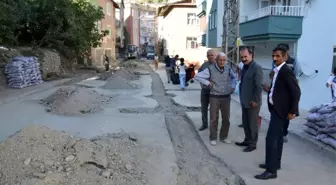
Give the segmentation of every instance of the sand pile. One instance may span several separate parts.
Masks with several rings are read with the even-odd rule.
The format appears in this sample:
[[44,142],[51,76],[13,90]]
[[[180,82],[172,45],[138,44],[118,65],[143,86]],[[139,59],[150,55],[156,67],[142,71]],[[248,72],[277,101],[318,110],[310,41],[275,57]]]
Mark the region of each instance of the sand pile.
[[113,75],[106,79],[107,81],[107,83],[101,88],[110,89],[136,89],[140,87],[136,84],[131,82],[131,81],[139,79],[139,76],[134,74],[134,73],[126,69],[118,69],[120,70],[116,70]]
[[94,113],[102,110],[104,105],[110,102],[112,97],[99,94],[94,90],[86,88],[80,87],[64,87],[59,89],[54,93],[40,102],[45,105],[48,112],[51,112],[56,114],[69,116],[74,115],[80,115],[90,113]]
[[0,185],[8,185],[16,184],[25,185],[63,185],[67,184],[72,185],[109,185],[114,184],[119,185],[123,184],[142,185],[149,184],[147,179],[145,167],[147,164],[145,161],[147,156],[146,149],[136,137],[124,134],[104,136],[95,139],[91,141],[71,136],[61,132],[53,131],[45,127],[33,125],[26,128],[0,144]]

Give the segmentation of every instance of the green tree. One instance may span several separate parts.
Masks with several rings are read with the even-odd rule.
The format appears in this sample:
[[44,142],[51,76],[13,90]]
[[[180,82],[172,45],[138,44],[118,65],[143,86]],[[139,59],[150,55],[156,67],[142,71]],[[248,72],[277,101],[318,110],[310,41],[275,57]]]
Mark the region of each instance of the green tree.
[[108,33],[107,31],[99,32],[96,26],[96,22],[104,18],[104,14],[101,8],[93,5],[85,0],[57,0],[53,1],[47,0],[0,0],[0,44],[9,46],[20,45],[32,45],[36,47],[49,47],[57,49],[61,51],[67,51],[68,56],[75,57],[87,51],[92,47],[95,47],[101,44],[102,37],[106,36]]

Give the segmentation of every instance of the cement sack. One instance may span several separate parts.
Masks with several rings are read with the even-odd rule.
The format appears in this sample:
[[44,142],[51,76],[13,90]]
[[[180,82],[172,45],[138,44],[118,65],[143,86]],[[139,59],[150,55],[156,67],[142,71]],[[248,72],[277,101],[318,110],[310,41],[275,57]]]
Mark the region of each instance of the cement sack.
[[329,114],[335,111],[335,109],[332,105],[328,105],[326,106],[325,106],[318,110],[317,112],[321,114]]
[[319,113],[312,113],[308,115],[306,119],[308,122],[313,122],[322,121],[322,115]]
[[329,126],[327,127],[318,129],[318,133],[320,134],[324,133],[331,134],[336,133],[336,126]]
[[315,138],[325,144],[329,145],[335,149],[336,149],[336,139],[333,139],[335,138],[328,136],[330,135],[324,134],[320,134],[315,137]]
[[314,128],[305,127],[304,130],[306,132],[309,134],[314,135],[312,136],[317,136],[318,134],[317,130],[313,129]]
[[7,75],[8,82],[8,86],[11,88],[22,88],[34,85],[40,84],[43,82],[40,70],[40,65],[37,58],[35,57],[24,57],[20,56],[14,58],[7,64],[5,68],[5,72]]
[[308,122],[303,125],[305,126],[312,129],[316,130],[316,131],[323,128],[323,127],[320,126],[316,124],[311,122]]
[[323,103],[322,105],[315,106],[310,109],[309,112],[311,113],[315,113],[319,111],[317,110],[319,110],[323,107],[324,107]]
[[336,126],[336,111],[330,114],[326,114],[322,115],[323,120],[329,125],[327,126]]
[[327,123],[324,121],[319,121],[314,123],[322,128],[328,127],[329,126],[328,123]]

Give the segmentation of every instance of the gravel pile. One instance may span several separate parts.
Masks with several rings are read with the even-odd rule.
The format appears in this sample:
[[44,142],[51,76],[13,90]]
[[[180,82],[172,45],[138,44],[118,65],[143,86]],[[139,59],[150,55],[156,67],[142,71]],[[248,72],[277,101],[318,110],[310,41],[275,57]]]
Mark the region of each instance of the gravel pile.
[[90,113],[94,113],[102,110],[104,105],[111,101],[112,97],[100,94],[94,90],[82,87],[64,87],[59,89],[54,93],[40,102],[47,107],[45,111],[50,112],[60,115],[70,116],[77,115],[81,115]]
[[148,184],[145,167],[147,164],[145,161],[147,156],[146,149],[136,137],[124,134],[103,136],[90,141],[68,135],[62,132],[54,131],[42,126],[31,125],[0,144],[0,185],[63,185],[67,184],[72,185],[91,185],[95,184],[100,185],[122,184],[143,185]]
[[110,89],[137,89],[140,87],[136,84],[131,82],[131,81],[139,79],[139,76],[134,74],[134,73],[126,69],[124,69],[122,68],[115,71],[111,76],[106,79],[107,83],[101,88]]

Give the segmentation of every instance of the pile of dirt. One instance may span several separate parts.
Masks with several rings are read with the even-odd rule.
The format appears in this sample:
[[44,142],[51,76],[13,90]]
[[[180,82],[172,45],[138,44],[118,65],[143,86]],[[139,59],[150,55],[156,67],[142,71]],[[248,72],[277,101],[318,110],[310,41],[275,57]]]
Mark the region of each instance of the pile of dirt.
[[140,60],[129,60],[121,62],[119,64],[120,67],[129,68],[129,69],[132,68],[146,68],[147,66],[148,65],[144,62]]
[[68,116],[77,115],[81,115],[89,113],[94,113],[102,110],[104,105],[110,102],[112,98],[111,96],[107,96],[100,94],[94,90],[82,87],[62,87],[54,93],[45,99],[41,100],[41,103],[45,105],[48,112],[51,112],[56,114]]
[[97,184],[101,185],[122,184],[143,185],[148,184],[147,171],[148,167],[145,161],[148,155],[145,149],[141,149],[142,144],[136,137],[125,134],[103,136],[90,141],[85,139],[73,137],[62,132],[54,131],[42,126],[31,125],[0,144],[0,185],[7,185],[17,184],[24,185],[59,185],[63,184],[80,185],[90,185]]
[[131,82],[131,81],[139,79],[139,76],[135,74],[129,70],[124,68],[118,68],[109,76],[108,76],[106,80],[108,82],[101,88],[110,89],[136,89],[140,87],[136,84]]

